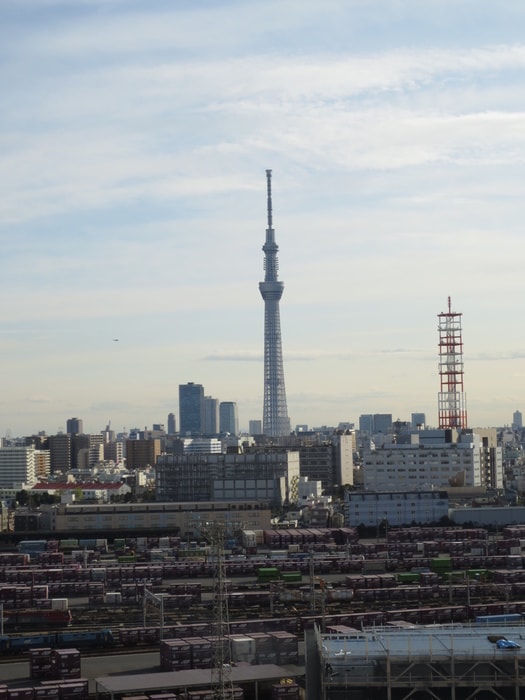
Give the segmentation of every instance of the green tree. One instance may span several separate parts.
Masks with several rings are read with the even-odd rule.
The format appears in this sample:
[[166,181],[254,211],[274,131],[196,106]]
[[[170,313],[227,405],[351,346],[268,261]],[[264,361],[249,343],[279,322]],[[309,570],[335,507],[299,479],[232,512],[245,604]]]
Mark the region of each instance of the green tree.
[[29,496],[28,492],[24,489],[22,489],[15,494],[15,498],[19,505],[22,506],[26,506],[29,502]]

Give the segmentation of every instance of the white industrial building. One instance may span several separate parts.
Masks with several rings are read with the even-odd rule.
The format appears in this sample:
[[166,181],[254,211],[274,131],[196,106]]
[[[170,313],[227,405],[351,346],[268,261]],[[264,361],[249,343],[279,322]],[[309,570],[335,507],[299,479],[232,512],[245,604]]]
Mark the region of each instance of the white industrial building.
[[487,434],[483,435],[472,431],[464,431],[458,434],[450,430],[424,430],[411,435],[411,442],[406,444],[390,444],[380,448],[363,450],[362,461],[363,487],[368,491],[415,491],[439,489],[462,486],[468,487],[483,486],[494,488],[501,488],[503,481],[503,473],[501,449],[493,445]]
[[433,491],[426,490],[413,492],[357,492],[347,491],[345,495],[345,525],[352,527],[363,525],[369,527],[409,526],[413,523],[424,524],[438,523],[443,517],[448,517],[449,500],[446,492],[437,490]]
[[474,625],[444,625],[420,626],[401,621],[398,626],[367,628],[363,630],[346,629],[323,634],[319,629],[315,629],[315,645],[310,641],[307,646],[307,696],[336,700],[343,698],[395,698],[402,700],[418,697],[435,698],[491,698],[499,700],[522,697],[525,684],[523,638],[525,630],[522,623],[505,623],[504,615],[497,625],[483,620]]

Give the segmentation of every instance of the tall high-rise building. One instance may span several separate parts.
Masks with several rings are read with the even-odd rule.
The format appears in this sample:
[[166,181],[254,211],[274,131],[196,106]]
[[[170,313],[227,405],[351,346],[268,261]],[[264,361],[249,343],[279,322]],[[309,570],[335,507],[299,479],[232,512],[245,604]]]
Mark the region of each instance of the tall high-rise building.
[[462,328],[461,320],[462,314],[451,310],[451,298],[448,296],[448,311],[438,314],[439,324],[438,328],[439,334],[439,360],[440,390],[438,397],[439,428],[467,429],[467,420],[466,397],[464,391],[464,374]]
[[104,444],[104,436],[103,432],[98,434],[77,434],[71,436],[70,445],[70,468],[74,470],[80,468],[78,456],[82,450],[88,450],[96,445],[100,446]]
[[218,434],[219,430],[219,400],[210,396],[204,396],[203,403],[203,415],[202,432],[204,435],[211,436]]
[[197,435],[201,435],[203,431],[204,397],[204,390],[202,385],[191,382],[183,385],[179,385],[179,408],[180,436],[183,437]]
[[523,424],[522,413],[518,410],[516,410],[513,414],[512,428],[517,431],[522,430],[523,426]]
[[253,436],[254,435],[261,435],[262,433],[262,421],[260,420],[249,420],[249,434]]
[[175,414],[171,412],[168,414],[167,425],[167,429],[168,435],[175,435],[176,433],[176,421]]
[[379,433],[388,434],[392,431],[393,423],[392,418],[392,414],[374,414],[373,417],[374,433]]
[[271,170],[266,170],[267,186],[267,220],[268,224],[265,243],[262,249],[265,255],[264,260],[265,280],[259,283],[259,289],[264,301],[265,309],[264,344],[264,395],[263,418],[263,433],[271,438],[290,434],[290,420],[288,416],[283,365],[279,304],[284,288],[284,283],[278,280],[278,246],[275,241],[275,233],[273,228],[272,213]]
[[426,417],[425,413],[420,412],[416,412],[411,414],[411,425],[412,429],[416,430],[424,429],[426,426]]
[[50,461],[51,474],[55,474],[60,472],[64,473],[71,469],[72,461],[71,438],[69,434],[60,433],[49,437]]
[[220,425],[220,433],[228,433],[236,436],[239,432],[238,423],[237,404],[234,402],[221,402],[219,407]]
[[374,420],[372,414],[364,414],[359,416],[359,430],[361,433],[365,433],[370,437],[374,432]]
[[74,417],[67,420],[66,425],[66,433],[73,436],[73,435],[82,434],[83,432],[83,420],[76,417]]

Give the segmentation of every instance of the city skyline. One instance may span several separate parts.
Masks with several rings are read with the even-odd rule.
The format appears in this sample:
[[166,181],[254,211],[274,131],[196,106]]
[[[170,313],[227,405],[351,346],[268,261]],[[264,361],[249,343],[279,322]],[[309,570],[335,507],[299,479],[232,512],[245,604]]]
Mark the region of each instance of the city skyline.
[[509,425],[525,394],[525,351],[519,302],[525,288],[520,266],[525,250],[521,185],[525,160],[523,80],[525,49],[521,34],[525,8],[516,0],[499,7],[490,2],[355,2],[347,0],[189,3],[88,0],[25,0],[0,7],[3,69],[0,75],[4,106],[0,118],[3,158],[0,222],[3,250],[0,283],[0,345],[3,371],[0,398],[0,436],[63,431],[67,416],[82,416],[86,432],[96,431],[111,421],[116,431],[161,421],[178,406],[178,385],[191,381],[202,384],[210,395],[237,403],[240,427],[263,417],[263,318],[258,288],[265,217],[264,170],[273,169],[275,221],[286,288],[280,312],[288,410],[292,427],[358,422],[359,415],[388,412],[407,421],[413,411],[426,413],[428,424],[437,425],[439,383],[437,314],[446,310],[448,296],[463,319],[466,402],[470,426]]

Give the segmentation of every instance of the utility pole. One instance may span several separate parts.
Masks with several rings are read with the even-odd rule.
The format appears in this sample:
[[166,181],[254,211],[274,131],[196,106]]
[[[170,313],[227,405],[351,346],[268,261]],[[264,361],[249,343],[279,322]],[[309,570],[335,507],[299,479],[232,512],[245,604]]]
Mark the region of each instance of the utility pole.
[[310,609],[313,614],[315,614],[316,608],[315,573],[314,550],[312,546],[309,553],[309,564],[310,604]]

